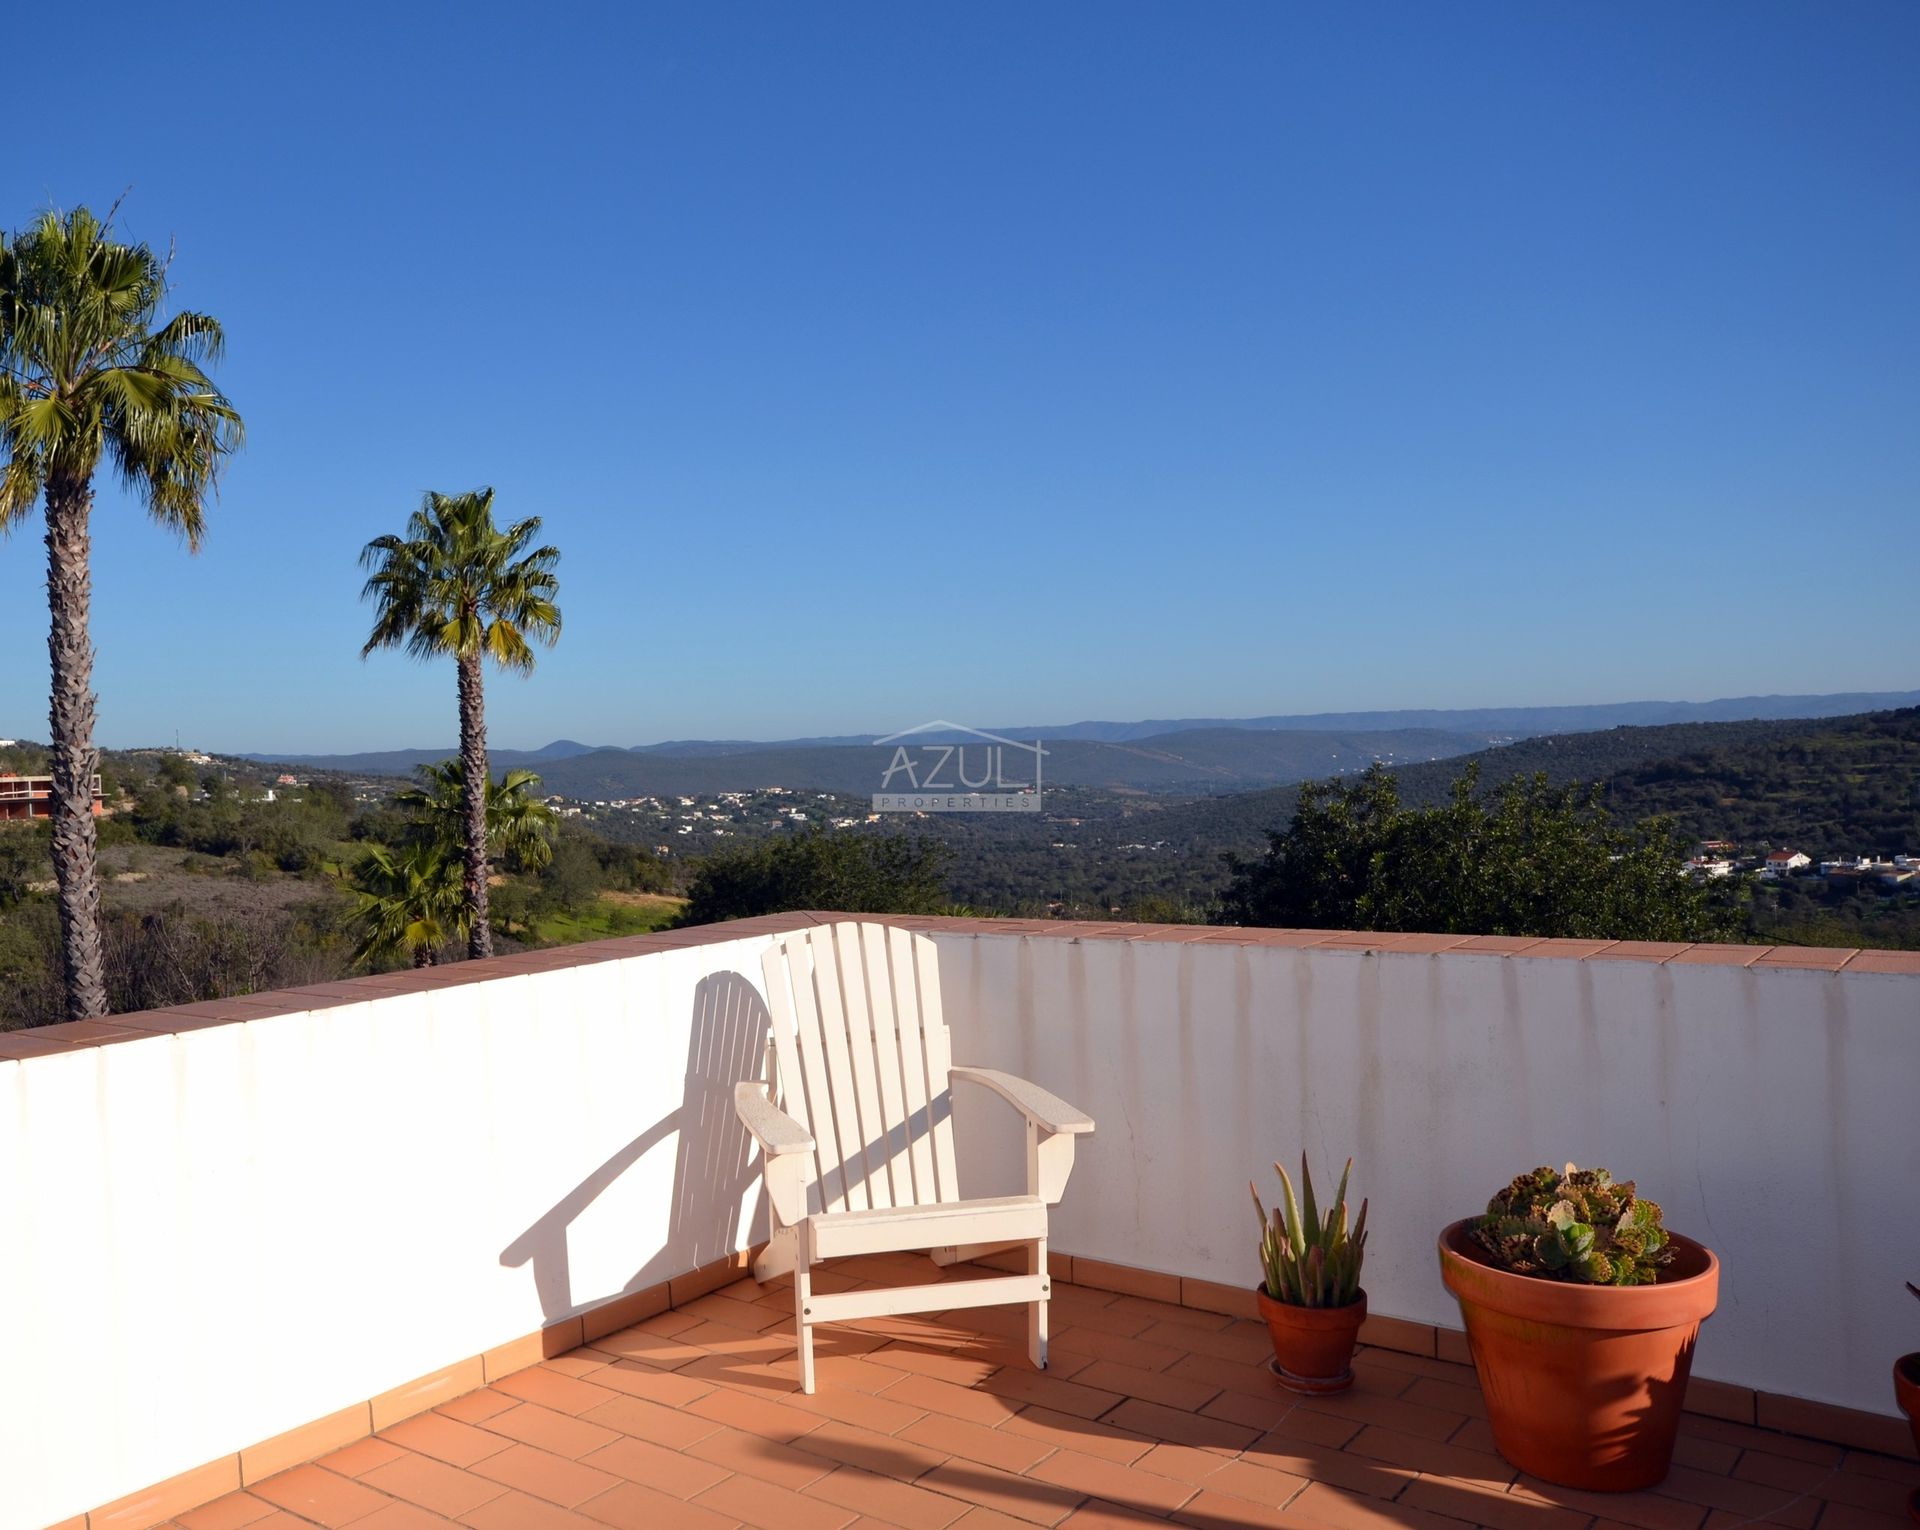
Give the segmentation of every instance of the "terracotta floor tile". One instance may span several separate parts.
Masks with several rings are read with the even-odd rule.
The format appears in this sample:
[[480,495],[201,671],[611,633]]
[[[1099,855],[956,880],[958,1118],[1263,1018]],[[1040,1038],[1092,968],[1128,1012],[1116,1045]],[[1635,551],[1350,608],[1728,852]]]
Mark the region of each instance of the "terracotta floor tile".
[[1842,1503],[1829,1503],[1820,1520],[1821,1530],[1910,1530],[1913,1521],[1909,1513],[1896,1517],[1879,1514]]
[[1062,1522],[1062,1530],[1139,1530],[1143,1527],[1165,1526],[1166,1519],[1121,1505],[1099,1500],[1091,1500]]
[[857,1517],[852,1510],[744,1475],[733,1475],[697,1496],[693,1502],[759,1530],[845,1530]]
[[1261,1504],[1204,1488],[1197,1495],[1173,1515],[1173,1522],[1200,1530],[1299,1530],[1302,1521],[1287,1514],[1284,1508]]
[[517,1405],[517,1400],[487,1387],[438,1405],[433,1411],[464,1423],[477,1424],[498,1413]]
[[1217,1388],[1255,1397],[1281,1398],[1289,1402],[1298,1401],[1292,1395],[1283,1393],[1262,1361],[1256,1365],[1205,1354],[1187,1354],[1166,1370],[1168,1375],[1210,1384]]
[[426,1456],[408,1453],[403,1458],[368,1471],[360,1480],[382,1492],[444,1516],[455,1517],[497,1497],[506,1490],[499,1484],[473,1475],[460,1468]]
[[1234,1458],[1228,1453],[1204,1449],[1183,1444],[1162,1442],[1154,1445],[1132,1464],[1143,1470],[1198,1486]]
[[1123,1400],[1121,1394],[1091,1386],[1079,1380],[1066,1380],[1045,1372],[1024,1368],[1003,1370],[986,1379],[975,1389],[1010,1403],[1039,1405],[1056,1411],[1096,1419]]
[[1049,1483],[1033,1476],[1007,1472],[973,1461],[952,1459],[920,1478],[918,1486],[948,1495],[1031,1525],[1052,1526],[1058,1524],[1082,1502],[1086,1495],[1076,1488]]
[[1920,1488],[1920,1461],[1890,1457],[1859,1450],[1849,1450],[1844,1457],[1843,1468],[1848,1474],[1871,1476],[1903,1482],[1911,1488]]
[[927,1411],[894,1396],[891,1389],[876,1393],[837,1387],[822,1377],[819,1390],[811,1395],[792,1391],[780,1394],[777,1399],[784,1405],[823,1418],[829,1418],[886,1434],[896,1434],[926,1416]]
[[[374,1467],[399,1458],[406,1452],[399,1445],[377,1437],[358,1441],[317,1459],[314,1464],[346,1476],[357,1477]],[[431,1418],[435,1416],[429,1413],[419,1417]],[[450,1419],[438,1422],[451,1424]]]
[[1161,1371],[1191,1353],[1190,1349],[1077,1327],[1067,1327],[1055,1333],[1051,1341],[1051,1350],[1067,1354],[1083,1354],[1094,1360],[1111,1361],[1145,1370]]
[[[1002,1360],[1011,1356],[993,1357],[965,1352],[930,1348],[922,1345],[894,1342],[874,1352],[873,1358],[876,1363],[897,1369],[930,1376],[961,1386],[972,1386],[987,1379],[1002,1368]],[[1023,1354],[1018,1362],[1024,1367],[1027,1363]]]
[[1407,1504],[1386,1502],[1316,1482],[1310,1484],[1288,1506],[1289,1514],[1304,1522],[1331,1527],[1335,1530],[1458,1530],[1460,1522]]
[[1192,1497],[1195,1490],[1191,1484],[1071,1450],[1058,1450],[1041,1462],[1028,1474],[1040,1481],[1156,1514],[1169,1514]]
[[[1454,1383],[1418,1376],[1399,1396],[1402,1401],[1454,1416],[1486,1417],[1486,1406],[1480,1391],[1469,1380],[1463,1383]],[[1370,1421],[1387,1422],[1383,1419]]]
[[[614,1332],[590,1341],[589,1348],[614,1358],[630,1358],[661,1368],[672,1369],[711,1353],[701,1346],[685,1342],[674,1332],[659,1331],[649,1326],[657,1320],[649,1319],[647,1323]],[[695,1322],[686,1326],[697,1327]]]
[[1799,1497],[1765,1485],[1676,1466],[1650,1492],[1742,1516],[1767,1518],[1771,1522],[1790,1526],[1797,1530],[1809,1530],[1823,1505],[1818,1497]]
[[[493,1432],[429,1411],[394,1425],[370,1443],[397,1447],[462,1468],[507,1448],[510,1441]],[[515,1404],[490,1417],[503,1416],[521,1405]]]
[[460,1517],[459,1522],[476,1530],[604,1530],[604,1522],[594,1520],[521,1492],[510,1492]]
[[713,1389],[713,1384],[639,1361],[622,1359],[614,1361],[594,1374],[594,1384],[674,1408],[682,1407]]
[[827,1419],[809,1433],[790,1442],[798,1450],[899,1480],[910,1482],[946,1459],[946,1453],[897,1437],[883,1435]]
[[1309,1483],[1304,1476],[1250,1463],[1244,1460],[1232,1460],[1224,1463],[1205,1480],[1205,1490],[1212,1494],[1223,1494],[1274,1509],[1282,1507],[1300,1494]]
[[458,1522],[409,1503],[391,1502],[363,1519],[355,1521],[356,1530],[445,1530]]
[[1347,1453],[1418,1472],[1476,1482],[1504,1492],[1516,1475],[1515,1469],[1496,1453],[1478,1451],[1454,1444],[1368,1424],[1343,1448]]
[[492,1384],[494,1389],[525,1402],[532,1402],[552,1410],[572,1415],[580,1414],[621,1394],[602,1386],[535,1366],[509,1375]]
[[1397,1496],[1414,1473],[1351,1455],[1340,1450],[1274,1433],[1264,1437],[1228,1469],[1268,1470],[1277,1469],[1293,1476],[1307,1478],[1371,1496],[1390,1499]]
[[389,1500],[358,1481],[309,1464],[274,1476],[252,1486],[252,1494],[300,1517],[328,1527],[343,1526],[369,1514]]
[[1261,1431],[1228,1421],[1137,1399],[1128,1399],[1102,1417],[1103,1422],[1166,1442],[1206,1449],[1234,1452],[1244,1449],[1260,1436]]
[[642,1399],[621,1394],[581,1415],[586,1420],[632,1436],[675,1448],[687,1448],[717,1427],[715,1422],[681,1409],[671,1408]]
[[712,1422],[787,1443],[819,1427],[823,1421],[820,1416],[761,1396],[730,1389],[719,1389],[688,1404],[687,1413]]
[[1421,1387],[1440,1388],[1451,1393],[1463,1390],[1422,1379],[1416,1381],[1405,1398],[1382,1398],[1353,1392],[1302,1399],[1301,1410],[1376,1425],[1442,1442],[1450,1438],[1469,1414],[1465,1412],[1444,1410],[1413,1399],[1413,1392]]
[[[1121,1306],[1118,1301],[1102,1305],[1071,1303],[1056,1299],[1049,1302],[1050,1313],[1057,1327],[1083,1329],[1129,1338],[1137,1337],[1168,1321],[1157,1314]],[[1025,1315],[1015,1312],[1014,1317],[1023,1324]]]
[[1108,1361],[1098,1361],[1080,1372],[1076,1384],[1161,1404],[1172,1408],[1197,1411],[1223,1389],[1209,1381],[1198,1381]]
[[689,1499],[728,1478],[727,1468],[652,1443],[623,1436],[582,1458],[583,1463],[683,1499]]
[[943,1530],[963,1513],[967,1505],[962,1501],[848,1466],[842,1466],[806,1487],[805,1495],[873,1517],[906,1530]]
[[698,1530],[733,1530],[736,1520],[711,1509],[692,1504],[632,1481],[622,1480],[614,1487],[579,1506],[578,1512],[620,1530]]
[[1069,1449],[1130,1465],[1153,1446],[1156,1441],[1106,1423],[1034,1406],[1000,1425],[1003,1432],[1021,1435],[1052,1448]]
[[[1262,1326],[1236,1323],[1222,1329],[1203,1329],[1176,1321],[1157,1324],[1137,1336],[1140,1340],[1174,1347],[1180,1354],[1202,1355],[1252,1367],[1263,1365],[1272,1355],[1271,1340]],[[1365,1356],[1356,1356],[1356,1364],[1361,1363]]]
[[1707,1512],[1702,1506],[1645,1492],[1618,1494],[1581,1491],[1521,1475],[1508,1490],[1511,1495],[1568,1508],[1640,1530],[1698,1530]]
[[239,1530],[277,1512],[274,1504],[245,1492],[227,1495],[201,1507],[183,1512],[175,1517],[177,1523],[187,1530]]
[[1026,1530],[1028,1522],[976,1505],[968,1508],[951,1530]]
[[1056,1447],[1034,1438],[958,1419],[942,1414],[928,1414],[901,1431],[897,1438],[920,1445],[938,1454],[961,1457],[1015,1473],[1024,1472]]
[[934,1412],[992,1427],[1016,1415],[1021,1405],[1017,1400],[1008,1400],[982,1388],[967,1387],[916,1373],[907,1373],[880,1396],[928,1412]]
[[579,1379],[585,1379],[604,1369],[612,1362],[610,1358],[596,1351],[583,1348],[543,1360],[536,1368]]
[[483,1477],[570,1509],[615,1485],[620,1480],[612,1474],[524,1444],[514,1444],[505,1451],[478,1462],[472,1470]]
[[1841,1447],[1720,1419],[1684,1413],[1680,1425],[1680,1436],[1707,1440],[1734,1445],[1742,1449],[1756,1449],[1825,1466],[1837,1465],[1845,1455]]
[[622,1437],[621,1431],[536,1404],[527,1403],[501,1413],[486,1421],[485,1431],[573,1459],[577,1459]]
[[1497,1530],[1584,1530],[1591,1516],[1528,1497],[1510,1494],[1486,1484],[1424,1475],[1409,1484],[1396,1502]]
[[1682,1465],[1723,1475],[1730,1475],[1741,1453],[1737,1446],[1681,1433],[1676,1439],[1673,1460]]
[[740,1431],[722,1428],[685,1450],[689,1456],[796,1491],[832,1471],[834,1463],[828,1459]]

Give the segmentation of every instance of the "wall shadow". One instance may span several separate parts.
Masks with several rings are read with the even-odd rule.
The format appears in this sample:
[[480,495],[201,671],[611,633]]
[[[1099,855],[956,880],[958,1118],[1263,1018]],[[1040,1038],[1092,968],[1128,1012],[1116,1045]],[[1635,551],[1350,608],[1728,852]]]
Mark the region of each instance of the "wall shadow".
[[[771,1021],[763,1000],[748,979],[735,971],[705,976],[695,988],[680,1103],[594,1169],[502,1251],[499,1263],[510,1268],[530,1264],[544,1319],[552,1323],[591,1302],[642,1289],[733,1251],[740,1242],[742,1199],[758,1179],[751,1139],[734,1114],[733,1091],[737,1083],[763,1077]],[[649,1250],[619,1289],[574,1295],[569,1250],[570,1225],[622,1174],[671,1136],[676,1139],[676,1159],[668,1221],[663,1240],[654,1229],[635,1228],[635,1238]]]

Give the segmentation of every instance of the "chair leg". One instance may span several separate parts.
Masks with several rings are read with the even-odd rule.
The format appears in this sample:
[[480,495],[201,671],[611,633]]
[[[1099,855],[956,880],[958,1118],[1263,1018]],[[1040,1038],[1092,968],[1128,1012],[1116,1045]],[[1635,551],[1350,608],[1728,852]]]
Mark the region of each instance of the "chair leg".
[[[1028,1347],[1030,1359],[1037,1369],[1046,1370],[1048,1361],[1048,1302],[1045,1296],[1028,1306]],[[1040,1239],[1029,1245],[1028,1273],[1045,1276],[1048,1269],[1047,1240]],[[1050,1289],[1050,1282],[1042,1289]]]
[[801,1256],[795,1265],[793,1275],[795,1299],[795,1314],[801,1391],[806,1394],[812,1394],[816,1391],[815,1381],[812,1327],[810,1307],[812,1301],[810,1266],[802,1248]]

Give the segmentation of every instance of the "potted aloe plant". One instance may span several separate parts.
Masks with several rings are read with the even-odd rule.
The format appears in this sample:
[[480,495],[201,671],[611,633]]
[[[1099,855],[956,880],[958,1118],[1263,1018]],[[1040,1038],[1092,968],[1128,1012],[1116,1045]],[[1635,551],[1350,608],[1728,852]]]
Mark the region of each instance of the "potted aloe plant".
[[1367,1309],[1366,1292],[1359,1286],[1366,1238],[1367,1203],[1363,1200],[1356,1222],[1349,1231],[1346,1198],[1351,1158],[1342,1174],[1333,1207],[1322,1218],[1316,1201],[1309,1166],[1303,1153],[1300,1200],[1285,1169],[1276,1162],[1284,1197],[1269,1216],[1253,1184],[1249,1184],[1261,1226],[1260,1254],[1264,1281],[1256,1288],[1259,1310],[1269,1329],[1275,1356],[1272,1371],[1287,1389],[1306,1394],[1336,1393],[1353,1384],[1351,1358]]
[[[1908,1419],[1913,1435],[1916,1452],[1920,1452],[1920,1350],[1900,1357],[1894,1365],[1894,1380],[1896,1400]],[[1916,1522],[1920,1522],[1920,1489],[1916,1489],[1909,1499],[1909,1513]],[[1907,1288],[1916,1298],[1920,1298],[1920,1286],[1907,1282]]]
[[1707,1248],[1665,1228],[1658,1204],[1640,1197],[1633,1181],[1615,1182],[1606,1169],[1541,1168],[1520,1176],[1492,1198],[1485,1215],[1452,1223],[1438,1240],[1443,1280],[1459,1301],[1496,1445],[1507,1460],[1527,1473],[1563,1485],[1597,1491],[1630,1491],[1658,1483],[1668,1472],[1699,1324],[1715,1309],[1719,1263]]

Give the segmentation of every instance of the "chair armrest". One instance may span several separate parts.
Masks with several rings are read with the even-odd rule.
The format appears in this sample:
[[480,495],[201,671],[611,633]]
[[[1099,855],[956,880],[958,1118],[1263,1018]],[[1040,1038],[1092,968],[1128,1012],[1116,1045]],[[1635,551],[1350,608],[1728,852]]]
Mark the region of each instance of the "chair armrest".
[[1042,1130],[1050,1133],[1075,1135],[1095,1132],[1095,1123],[1091,1118],[1049,1092],[1030,1082],[997,1070],[960,1066],[950,1068],[950,1079],[982,1085],[997,1094]]
[[796,1153],[811,1153],[815,1146],[814,1138],[797,1121],[780,1109],[768,1098],[763,1084],[743,1082],[735,1085],[734,1100],[737,1116],[769,1159]]

